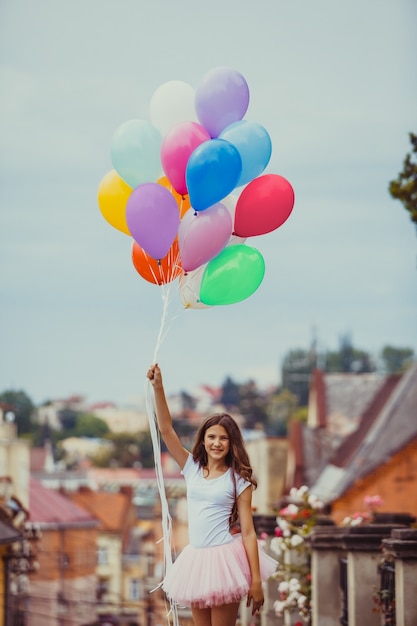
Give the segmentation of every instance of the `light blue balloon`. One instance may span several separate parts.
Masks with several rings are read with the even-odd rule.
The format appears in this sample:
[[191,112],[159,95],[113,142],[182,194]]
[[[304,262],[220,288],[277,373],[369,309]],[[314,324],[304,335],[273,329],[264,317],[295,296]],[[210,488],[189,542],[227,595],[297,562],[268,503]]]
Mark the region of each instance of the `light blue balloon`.
[[233,144],[239,152],[242,162],[242,171],[240,177],[236,186],[241,186],[249,182],[261,174],[269,163],[272,151],[272,143],[269,135],[265,128],[258,123],[246,120],[242,120],[233,123],[226,127],[219,136]]
[[162,168],[160,158],[160,153],[162,142],[162,135],[149,121],[137,119],[125,122],[116,130],[112,138],[110,151],[113,167],[123,180],[134,189],[140,184],[156,181],[162,174]]
[[235,188],[240,176],[242,168],[242,163],[240,155],[236,147],[224,139],[211,139],[200,144],[192,153],[188,161],[186,169],[186,183],[191,205],[195,211],[203,211],[224,198]]

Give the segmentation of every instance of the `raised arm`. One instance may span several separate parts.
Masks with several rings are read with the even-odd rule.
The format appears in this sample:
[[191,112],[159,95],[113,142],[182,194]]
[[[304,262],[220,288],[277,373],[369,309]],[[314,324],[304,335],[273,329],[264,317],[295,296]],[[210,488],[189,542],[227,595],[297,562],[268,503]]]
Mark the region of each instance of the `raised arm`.
[[188,457],[189,453],[183,445],[173,427],[171,416],[166,399],[160,367],[156,364],[148,368],[147,377],[153,386],[155,402],[155,408],[158,426],[161,436],[167,447],[171,455],[181,468],[183,468]]

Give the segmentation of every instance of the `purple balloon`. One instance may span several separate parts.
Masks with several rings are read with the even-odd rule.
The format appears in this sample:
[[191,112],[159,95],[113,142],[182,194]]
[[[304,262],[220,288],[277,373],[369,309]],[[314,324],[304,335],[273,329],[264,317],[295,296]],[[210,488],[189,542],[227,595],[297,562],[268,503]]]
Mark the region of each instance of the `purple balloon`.
[[246,113],[249,103],[249,89],[245,78],[237,71],[227,67],[220,67],[212,70],[205,75],[196,89],[195,96],[195,109],[200,122],[210,134],[212,138],[218,137],[222,130],[232,123],[241,120]]
[[226,245],[229,241],[232,233],[233,222],[230,214],[227,208],[221,203],[217,203],[205,210],[197,213],[191,208],[188,210],[181,221],[178,231],[178,239],[182,265],[185,272],[191,271],[206,263],[217,255]]
[[126,208],[126,219],[130,233],[137,243],[154,259],[161,259],[166,256],[177,234],[180,221],[179,211],[175,198],[168,189],[156,183],[144,183],[136,188],[129,197]]

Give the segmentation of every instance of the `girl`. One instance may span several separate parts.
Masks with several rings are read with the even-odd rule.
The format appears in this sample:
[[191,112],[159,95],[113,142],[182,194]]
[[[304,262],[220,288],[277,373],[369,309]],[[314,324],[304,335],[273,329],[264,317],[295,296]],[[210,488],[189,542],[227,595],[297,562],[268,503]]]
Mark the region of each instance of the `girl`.
[[[188,509],[189,541],[166,575],[162,587],[169,597],[180,605],[191,606],[195,626],[235,626],[240,600],[247,595],[247,607],[252,606],[252,615],[260,611],[264,602],[262,582],[274,573],[277,562],[259,549],[252,516],[252,489],[257,488],[239,427],[229,414],[217,414],[205,420],[199,428],[191,455],[182,444],[174,429],[164,390],[160,368],[156,363],[148,369],[147,376],[153,386],[157,421],[161,435],[170,453],[181,469],[186,481]],[[239,518],[241,534],[232,536],[229,528]]]

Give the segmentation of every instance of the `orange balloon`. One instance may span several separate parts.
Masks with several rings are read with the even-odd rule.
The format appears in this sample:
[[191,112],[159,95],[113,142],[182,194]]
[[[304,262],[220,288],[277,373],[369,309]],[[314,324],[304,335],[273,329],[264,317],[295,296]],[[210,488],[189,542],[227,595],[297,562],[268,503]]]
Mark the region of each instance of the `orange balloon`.
[[188,194],[183,196],[176,191],[171,184],[169,180],[165,175],[157,180],[157,183],[163,186],[169,190],[174,197],[177,203],[180,213],[180,219],[182,219],[185,214],[191,206]]
[[181,264],[178,241],[176,238],[166,256],[159,260],[159,261],[149,256],[137,242],[133,240],[132,249],[132,262],[137,272],[146,280],[151,283],[159,285],[166,284],[176,279],[183,272]]

